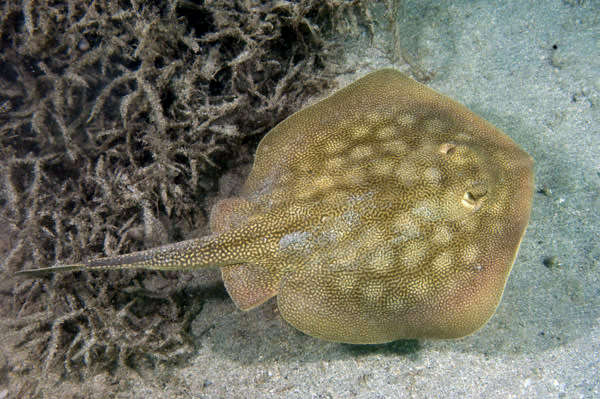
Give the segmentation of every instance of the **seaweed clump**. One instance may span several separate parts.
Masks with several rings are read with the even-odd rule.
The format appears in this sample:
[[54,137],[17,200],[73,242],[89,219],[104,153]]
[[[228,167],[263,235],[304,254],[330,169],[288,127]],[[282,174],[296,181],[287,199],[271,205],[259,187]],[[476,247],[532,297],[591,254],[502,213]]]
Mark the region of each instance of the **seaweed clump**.
[[17,388],[21,396],[37,393],[34,381],[40,373],[83,376],[120,367],[180,361],[194,350],[185,333],[189,318],[199,309],[189,297],[190,277],[185,274],[119,272],[99,277],[82,272],[55,276],[50,280],[16,280],[8,276],[20,269],[131,251],[182,239],[204,231],[207,200],[216,190],[217,177],[222,171],[249,161],[248,153],[261,135],[300,106],[307,98],[328,88],[336,71],[336,33],[358,31],[372,22],[364,1],[180,1],[98,0],[91,2],[6,0],[0,8],[0,201],[0,250],[3,254],[1,291],[2,345],[15,354],[1,366],[33,384]]

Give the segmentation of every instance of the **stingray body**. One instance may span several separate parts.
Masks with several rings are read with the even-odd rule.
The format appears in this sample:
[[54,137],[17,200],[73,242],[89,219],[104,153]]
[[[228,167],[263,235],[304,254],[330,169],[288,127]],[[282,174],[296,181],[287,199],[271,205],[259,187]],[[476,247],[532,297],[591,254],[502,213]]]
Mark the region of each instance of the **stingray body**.
[[212,210],[210,236],[125,255],[33,271],[40,272],[85,269],[139,268],[173,270],[220,266],[227,290],[238,307],[247,311],[276,295],[282,317],[302,332],[327,340],[351,343],[378,343],[407,338],[456,338],[475,332],[492,316],[499,302],[529,218],[533,190],[532,159],[502,132],[461,105],[392,69],[384,69],[366,76],[320,102],[299,111],[276,126],[260,142],[252,170],[239,197],[221,200]]

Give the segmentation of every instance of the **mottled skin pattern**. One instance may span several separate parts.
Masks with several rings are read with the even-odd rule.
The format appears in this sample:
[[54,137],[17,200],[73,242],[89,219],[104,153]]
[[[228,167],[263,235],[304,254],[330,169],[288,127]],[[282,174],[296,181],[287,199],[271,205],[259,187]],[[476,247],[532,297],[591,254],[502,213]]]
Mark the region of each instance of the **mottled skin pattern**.
[[282,317],[302,332],[327,340],[351,343],[378,343],[407,338],[456,338],[475,332],[491,317],[499,302],[529,217],[533,188],[532,159],[502,132],[461,105],[391,69],[383,69],[361,79],[324,100],[287,118],[262,139],[257,151],[254,166],[240,196],[221,201],[212,210],[210,236],[122,256],[92,260],[85,263],[38,270],[34,272],[81,269],[138,268],[173,270],[220,266],[226,287],[237,306],[247,311],[276,295]]

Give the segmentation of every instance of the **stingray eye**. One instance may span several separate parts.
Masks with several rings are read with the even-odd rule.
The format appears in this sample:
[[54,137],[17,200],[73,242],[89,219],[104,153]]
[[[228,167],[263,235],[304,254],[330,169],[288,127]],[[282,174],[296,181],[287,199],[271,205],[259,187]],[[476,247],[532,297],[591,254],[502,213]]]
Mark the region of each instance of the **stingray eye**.
[[448,155],[452,155],[456,150],[456,145],[452,143],[444,143],[439,147],[439,151],[441,154]]
[[476,211],[482,206],[483,200],[487,193],[487,187],[482,183],[478,183],[473,185],[469,190],[464,193],[461,203],[466,209],[472,212]]

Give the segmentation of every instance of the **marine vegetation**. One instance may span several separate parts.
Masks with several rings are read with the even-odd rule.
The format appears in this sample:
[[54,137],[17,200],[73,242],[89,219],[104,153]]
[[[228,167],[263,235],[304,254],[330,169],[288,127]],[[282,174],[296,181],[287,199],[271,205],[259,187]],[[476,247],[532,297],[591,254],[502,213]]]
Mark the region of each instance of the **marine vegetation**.
[[50,279],[11,279],[17,270],[128,252],[206,234],[207,212],[217,193],[219,176],[250,161],[251,153],[261,135],[300,107],[306,99],[329,88],[339,70],[340,47],[336,35],[370,30],[371,18],[362,1],[169,1],[165,2],[105,0],[60,2],[7,0],[0,7],[0,249],[2,254],[1,313],[2,348],[12,356],[1,359],[0,369],[21,377],[14,390],[20,397],[35,396],[40,375],[53,374],[83,377],[122,367],[142,368],[184,359],[194,351],[186,335],[187,324],[197,311],[198,286],[188,273],[110,273],[104,279],[86,275],[61,275]]

